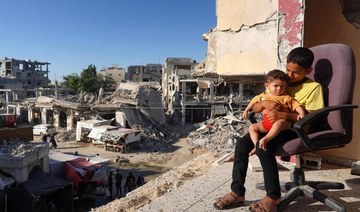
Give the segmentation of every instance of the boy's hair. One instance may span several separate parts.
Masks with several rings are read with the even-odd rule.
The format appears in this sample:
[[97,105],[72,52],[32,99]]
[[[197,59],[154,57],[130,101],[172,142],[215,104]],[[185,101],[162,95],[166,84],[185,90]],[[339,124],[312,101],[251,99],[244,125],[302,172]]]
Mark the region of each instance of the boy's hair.
[[298,47],[292,50],[291,50],[287,57],[287,63],[291,62],[297,64],[302,67],[305,68],[311,68],[312,64],[314,60],[314,56],[313,52],[309,49],[304,47]]
[[278,79],[279,80],[287,82],[289,81],[289,76],[284,72],[280,70],[276,69],[272,70],[265,75],[265,83],[269,83],[274,80]]

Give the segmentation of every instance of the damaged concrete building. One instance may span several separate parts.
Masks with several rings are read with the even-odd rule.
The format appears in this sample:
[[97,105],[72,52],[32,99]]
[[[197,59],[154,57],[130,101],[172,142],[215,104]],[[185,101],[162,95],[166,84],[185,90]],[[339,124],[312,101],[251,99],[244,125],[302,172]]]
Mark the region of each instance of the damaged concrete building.
[[91,107],[86,104],[84,104],[62,100],[45,96],[39,96],[34,104],[29,107],[29,118],[30,122],[35,123],[52,124],[56,127],[61,128],[65,128],[68,130],[75,129],[76,121],[80,120],[81,117],[85,117],[84,112],[88,111]]
[[101,70],[100,69],[99,75],[112,77],[116,83],[119,83],[125,81],[125,70],[121,67],[118,66],[120,65],[114,64],[110,67],[105,68]]
[[0,89],[11,89],[17,91],[17,96],[34,96],[34,91],[30,89],[38,88],[42,86],[47,86],[50,82],[48,76],[50,63],[46,62],[33,61],[29,60],[19,60],[5,57],[4,59],[0,60]]
[[[189,58],[167,58],[165,61],[162,72],[162,96],[165,107],[169,113],[177,115],[181,107],[181,102],[182,100],[181,93],[186,93],[186,88],[183,92],[183,88],[181,80],[188,79],[192,79],[191,72],[197,64],[193,59]],[[196,87],[193,89],[189,88],[189,92],[193,91],[196,92]]]
[[136,82],[157,82],[161,83],[162,64],[146,64],[145,66],[141,65],[139,65],[129,66],[127,70],[127,78],[125,78],[129,81]]

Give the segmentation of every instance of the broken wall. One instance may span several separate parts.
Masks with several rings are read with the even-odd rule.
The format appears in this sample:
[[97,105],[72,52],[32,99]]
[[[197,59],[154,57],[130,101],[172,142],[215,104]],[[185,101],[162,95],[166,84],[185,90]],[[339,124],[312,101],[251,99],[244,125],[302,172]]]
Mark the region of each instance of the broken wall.
[[218,74],[227,76],[232,75],[260,75],[264,74],[268,71],[277,67],[277,17],[278,1],[264,0],[217,0],[217,24],[216,28],[207,33],[204,38],[208,40],[208,52],[205,62],[206,72],[213,72]]
[[126,117],[124,113],[125,112],[120,111],[116,111],[115,113],[116,123],[117,127],[119,125],[124,128],[128,127],[127,126],[126,121]]
[[157,122],[162,124],[166,122],[165,121],[164,107],[162,103],[162,99],[161,95],[159,91],[154,89],[155,88],[147,87],[141,87],[139,90],[137,97],[138,99],[138,103],[142,110],[147,111],[148,114],[150,114],[151,118]]
[[[355,55],[357,66],[360,67],[360,31],[351,23],[347,19],[343,13],[347,14],[346,6],[343,11],[342,3],[349,3],[353,2],[358,4],[359,1],[347,0],[329,0],[325,1],[319,0],[307,0],[306,2],[304,36],[304,46],[307,47],[328,43],[342,43],[351,46]],[[355,129],[360,129],[360,120],[356,118],[353,119],[354,124],[353,139],[351,143],[345,147],[333,150],[328,150],[322,153],[333,156],[351,159],[360,160],[360,131]],[[360,105],[360,74],[357,74],[356,79],[353,103],[359,105]],[[360,12],[352,11],[357,19],[360,20]],[[354,117],[359,117],[360,113],[360,110],[354,110]],[[351,7],[351,10],[354,10],[360,7]],[[360,71],[358,67],[356,72]]]
[[[203,39],[208,42],[208,48],[207,55],[204,61],[196,67],[194,76],[204,75],[207,76],[211,75],[234,76],[243,76],[264,75],[270,70],[276,68],[284,70],[286,57],[288,52],[295,47],[301,46],[303,42],[304,8],[304,0],[217,0],[216,3],[217,26],[213,29],[203,35]],[[227,81],[235,80],[239,81],[239,78],[227,78]]]
[[147,82],[135,83],[129,82],[127,83],[123,83],[119,84],[116,92],[112,96],[111,103],[121,103],[128,104],[137,109],[139,109],[146,113],[146,114],[151,116],[151,119],[159,123],[165,123],[165,119],[164,108],[162,101],[162,97],[160,91],[160,86],[158,82]]

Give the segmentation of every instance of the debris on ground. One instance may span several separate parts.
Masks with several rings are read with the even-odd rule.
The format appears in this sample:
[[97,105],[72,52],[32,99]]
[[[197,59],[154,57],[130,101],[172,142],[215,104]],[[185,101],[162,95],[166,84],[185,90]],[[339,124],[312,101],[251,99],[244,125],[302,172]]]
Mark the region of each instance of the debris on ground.
[[66,131],[68,130],[63,130],[59,129],[59,130],[55,136],[55,140],[58,142],[63,142],[72,141],[76,140],[76,134],[75,129],[73,129]]
[[240,112],[235,115],[230,115],[219,117],[213,118],[215,119],[210,119],[202,123],[200,123],[198,127],[195,131],[191,132],[187,139],[188,139],[188,143],[196,148],[199,147],[203,147],[211,151],[231,151],[234,147],[237,140],[239,138],[246,134],[248,127],[251,123],[247,120],[243,120]]

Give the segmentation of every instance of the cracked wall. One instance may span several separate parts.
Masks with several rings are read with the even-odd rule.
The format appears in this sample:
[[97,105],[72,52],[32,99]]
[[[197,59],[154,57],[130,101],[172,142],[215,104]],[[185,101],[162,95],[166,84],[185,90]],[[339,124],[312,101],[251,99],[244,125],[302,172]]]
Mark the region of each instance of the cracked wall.
[[217,26],[206,34],[204,35],[204,39],[208,41],[208,51],[205,63],[206,73],[216,73],[224,76],[239,75],[260,75],[264,74],[268,71],[277,67],[277,59],[275,54],[277,47],[277,15],[278,1],[274,0],[217,0]]

